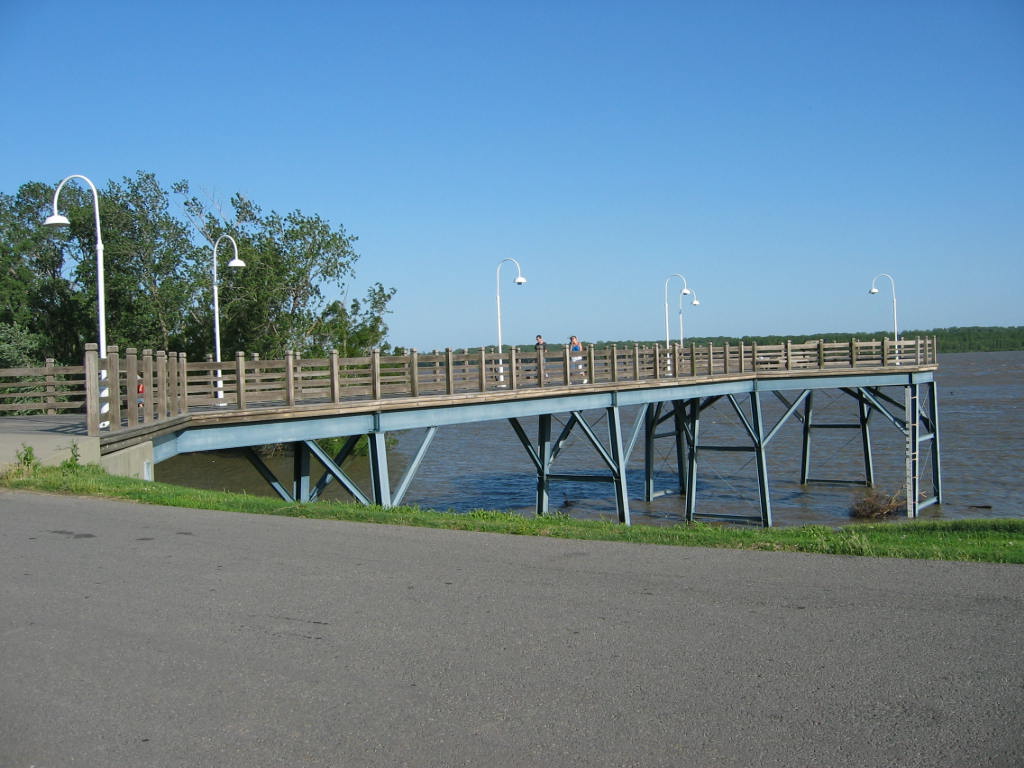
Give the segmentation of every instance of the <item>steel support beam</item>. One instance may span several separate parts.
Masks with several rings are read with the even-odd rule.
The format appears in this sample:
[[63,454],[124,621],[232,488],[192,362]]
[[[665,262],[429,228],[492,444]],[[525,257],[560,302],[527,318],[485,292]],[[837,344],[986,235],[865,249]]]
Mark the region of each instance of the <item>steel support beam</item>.
[[256,451],[251,447],[246,449],[246,457],[268,483],[275,492],[286,502],[293,502],[294,498],[291,494],[280,482]]
[[372,432],[367,435],[369,451],[370,467],[370,478],[373,503],[383,507],[393,507],[388,470],[386,443],[386,434],[382,432]]
[[615,405],[606,409],[608,422],[610,449],[616,501],[619,522],[627,525],[631,524],[626,477],[626,460],[623,447],[619,408]]
[[301,503],[307,503],[311,501],[310,490],[310,452],[305,442],[296,442],[292,444],[293,454],[293,472],[292,495],[294,500]]
[[538,442],[536,456],[538,463],[536,513],[539,517],[548,514],[550,502],[550,470],[553,457],[553,449],[551,437],[552,414],[545,414],[538,417]]
[[920,414],[919,390],[917,384],[907,384],[904,393],[905,398],[906,448],[906,515],[915,519],[918,515],[918,505],[920,498]]

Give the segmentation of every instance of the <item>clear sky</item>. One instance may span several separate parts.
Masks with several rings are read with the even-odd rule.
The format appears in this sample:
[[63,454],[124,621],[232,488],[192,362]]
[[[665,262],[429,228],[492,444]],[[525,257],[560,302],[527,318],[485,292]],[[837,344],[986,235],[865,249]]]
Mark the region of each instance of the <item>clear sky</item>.
[[[701,301],[684,313],[687,336],[881,330],[893,324],[888,280],[870,297],[871,278],[884,271],[895,277],[901,328],[1024,324],[1024,2],[1020,0],[794,0],[764,1],[378,0],[314,2],[0,0],[0,93],[3,99],[0,192],[81,172],[99,184],[149,170],[166,186],[184,177],[202,194],[225,200],[238,190],[268,210],[316,213],[359,237],[355,297],[375,280],[398,289],[389,321],[393,344],[424,349],[496,343],[496,268],[508,256],[519,260],[529,283],[517,288],[513,264],[501,269],[504,342],[528,345],[539,331],[550,341],[664,338],[664,280],[681,272]],[[678,280],[670,288],[672,338],[677,335]]]

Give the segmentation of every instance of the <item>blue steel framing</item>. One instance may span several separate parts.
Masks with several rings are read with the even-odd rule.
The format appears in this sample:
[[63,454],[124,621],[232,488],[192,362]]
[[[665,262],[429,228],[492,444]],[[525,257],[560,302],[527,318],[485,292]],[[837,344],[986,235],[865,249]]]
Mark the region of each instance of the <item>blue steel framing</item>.
[[[367,402],[365,412],[317,415],[301,418],[295,412],[259,420],[234,420],[228,412],[217,422],[193,426],[186,420],[180,429],[154,437],[154,459],[158,462],[182,453],[248,447],[251,461],[284,500],[313,501],[331,481],[338,480],[361,504],[400,505],[439,427],[489,420],[508,420],[537,472],[536,514],[547,514],[552,481],[599,482],[613,485],[619,521],[630,524],[626,466],[641,435],[645,443],[645,500],[658,495],[653,486],[653,442],[662,437],[674,438],[679,492],[686,496],[686,520],[716,516],[697,513],[696,477],[701,452],[748,450],[755,455],[760,507],[757,515],[725,517],[772,526],[766,447],[791,415],[803,421],[801,483],[828,482],[809,477],[812,434],[818,428],[860,428],[866,473],[863,481],[841,481],[874,484],[868,421],[876,411],[905,434],[907,514],[913,518],[927,505],[942,502],[936,388],[931,370],[789,377],[739,376],[725,380],[672,385],[661,382],[617,389],[615,384],[546,393],[542,391],[481,403],[467,399],[382,407],[382,403]],[[737,414],[750,445],[709,445],[701,442],[700,421],[702,411],[724,398]],[[553,465],[572,430],[580,430],[607,466],[608,474],[574,474],[553,472]],[[394,490],[389,479],[386,442],[388,432],[426,428],[425,437],[415,457]],[[857,424],[815,424],[812,393],[822,389],[838,389],[858,401]],[[250,448],[270,443],[291,443],[294,448],[293,476],[288,490]],[[368,439],[371,487],[366,493],[341,469],[361,435]],[[785,403],[785,413],[773,426],[765,424],[761,398],[767,392]],[[931,495],[922,495],[921,445],[931,442]],[[329,456],[314,440],[338,435],[350,438],[336,456]],[[585,416],[586,411],[602,411],[608,420],[606,444]],[[640,406],[639,415],[627,436],[622,429],[621,407]],[[530,440],[520,419],[538,417],[537,445]],[[570,414],[560,434],[552,440],[552,416]],[[314,484],[310,477],[311,456],[327,470]],[[896,386],[904,389],[902,403],[882,391]],[[659,434],[658,427],[671,421],[672,431]],[[796,398],[787,398],[784,393],[796,391]]]

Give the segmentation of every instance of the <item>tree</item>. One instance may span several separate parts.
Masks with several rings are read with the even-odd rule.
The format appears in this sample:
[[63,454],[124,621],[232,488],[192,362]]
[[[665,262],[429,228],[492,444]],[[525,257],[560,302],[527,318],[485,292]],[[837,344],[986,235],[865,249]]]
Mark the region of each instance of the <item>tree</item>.
[[0,322],[0,368],[31,367],[42,362],[42,356],[40,352],[42,339],[37,335],[32,333],[20,325]]
[[[328,303],[327,294],[345,294],[358,257],[352,246],[355,238],[316,215],[264,213],[257,205],[237,194],[231,201],[231,222],[226,222],[189,193],[187,181],[172,185],[171,191],[185,197],[184,209],[194,228],[171,212],[171,196],[151,173],[141,172],[108,184],[99,196],[104,258],[107,341],[121,346],[186,352],[191,359],[201,359],[213,350],[211,247],[220,234],[232,234],[248,267],[241,270],[219,270],[222,339],[226,358],[236,350],[258,352],[264,357],[281,357],[287,349],[309,356],[335,349],[354,356],[384,342],[387,330],[383,319],[394,290],[373,283],[364,299]],[[16,195],[0,194],[0,323],[38,342],[37,353],[68,364],[81,362],[85,344],[98,338],[94,200],[89,190],[74,183],[62,187],[59,210],[69,218],[70,227],[42,226],[51,211],[55,186],[31,181],[21,186]]]
[[[81,361],[85,341],[96,339],[95,282],[86,286],[76,281],[75,264],[95,252],[91,244],[84,248],[65,228],[43,227],[42,223],[51,212],[54,187],[40,182],[29,182],[21,186],[16,195],[0,195],[0,322],[18,324],[42,340],[40,354],[65,363]],[[72,214],[72,222],[87,217],[92,220],[92,200],[86,191],[68,186],[61,194],[62,209]]]
[[[272,211],[266,215],[258,205],[238,194],[230,199],[234,220],[228,227],[196,197],[189,197],[185,207],[205,238],[212,244],[220,234],[229,233],[236,239],[246,268],[223,274],[220,290],[222,344],[226,357],[237,350],[258,352],[265,357],[281,357],[288,349],[307,355],[323,354],[334,347],[349,355],[362,354],[385,339],[387,328],[382,318],[395,291],[375,282],[363,300],[352,301],[347,307],[339,301],[328,303],[324,292],[330,285],[343,294],[359,257],[352,246],[356,238],[347,234],[342,226],[333,227],[318,215],[307,215],[297,210],[285,215]],[[182,194],[189,194],[188,184],[180,181],[174,189]]]
[[[125,177],[120,185],[112,180],[101,194],[101,223],[104,241],[107,321],[111,343],[142,348],[181,350],[190,344],[186,334],[188,309],[193,303],[201,276],[199,262],[202,252],[192,241],[188,225],[171,214],[169,193],[162,188],[153,174],[140,171],[133,177]],[[94,262],[81,261],[79,274],[88,278],[95,274]],[[95,237],[91,232],[80,232],[84,236]]]

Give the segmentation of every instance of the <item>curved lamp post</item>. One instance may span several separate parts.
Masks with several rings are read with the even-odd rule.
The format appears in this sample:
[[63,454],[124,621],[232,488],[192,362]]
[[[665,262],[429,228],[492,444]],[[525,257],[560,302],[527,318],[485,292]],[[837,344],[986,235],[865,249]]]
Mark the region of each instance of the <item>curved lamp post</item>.
[[[57,203],[60,192],[66,183],[72,179],[81,179],[90,187],[93,196],[96,234],[98,314],[99,344],[99,357],[104,360],[107,355],[106,332],[103,245],[101,236],[99,202],[97,189],[93,182],[85,176],[75,174],[67,177],[60,182],[55,191],[53,201],[53,214],[45,219],[44,225],[51,226],[67,226],[71,223],[68,218],[58,213]],[[105,369],[101,369],[101,376],[105,377]]]
[[522,274],[521,268],[519,262],[513,258],[506,258],[498,263],[496,273],[497,327],[498,371],[498,382],[504,382],[504,375],[503,362],[501,358],[502,348],[502,324],[501,303],[500,274],[502,265],[506,262],[511,262],[515,264],[517,271],[517,275],[514,281],[515,285],[524,285],[527,281]]
[[[680,274],[676,273],[666,278],[664,285],[664,306],[665,326],[666,350],[670,345],[669,314],[668,291],[669,283],[673,277],[677,277],[683,282],[683,287],[680,293],[680,300],[683,295],[688,295],[692,292],[689,288],[685,277]],[[680,307],[680,326],[682,329],[681,309]],[[679,342],[682,343],[682,337]]]
[[681,347],[684,341],[683,300],[684,294],[689,293],[693,296],[691,303],[692,306],[699,306],[700,303],[695,292],[685,289],[679,292],[679,308],[678,312],[679,316],[679,343]]
[[[235,256],[229,261],[227,266],[231,268],[240,268],[245,266],[244,261],[239,258],[237,244],[233,237],[227,234],[222,234],[215,241],[212,254],[212,287],[214,322],[214,356],[217,363],[221,363],[221,355],[220,332],[217,263],[217,250],[220,242],[225,239],[231,242]],[[221,370],[217,369],[217,384],[216,399],[223,400],[223,383]],[[225,403],[217,403],[221,406]]]
[[527,281],[522,274],[521,268],[519,262],[513,258],[506,258],[498,263],[496,272],[497,320],[497,343],[499,355],[502,351],[502,324],[501,301],[500,278],[500,273],[502,265],[506,262],[511,262],[515,264],[517,271],[517,275],[514,281],[514,285],[524,285]]
[[869,294],[875,294],[879,293],[876,282],[881,276],[889,279],[891,285],[892,299],[894,341],[899,341],[899,334],[897,318],[897,304],[895,284],[894,278],[890,275],[886,273],[882,273],[873,278]]
[[109,421],[102,417],[110,410],[108,376],[105,362],[107,355],[105,307],[105,292],[103,246],[101,234],[98,192],[94,183],[85,175],[73,174],[63,179],[56,188],[53,199],[53,213],[44,220],[44,226],[67,226],[71,223],[66,216],[59,214],[57,206],[59,195],[65,184],[72,179],[80,179],[87,184],[93,196],[95,221],[97,264],[96,268],[97,284],[98,340],[100,364],[99,368],[100,382],[100,406],[101,420],[99,426],[103,428],[109,427]]

